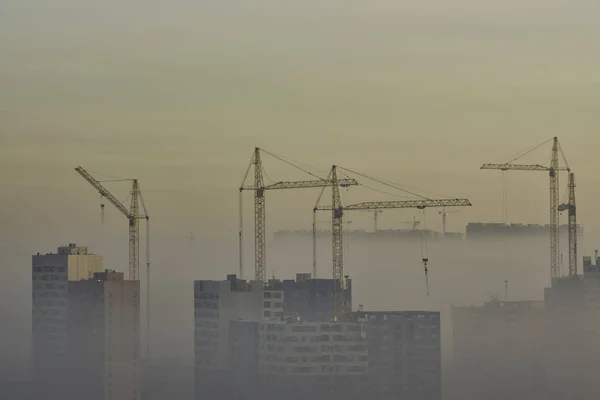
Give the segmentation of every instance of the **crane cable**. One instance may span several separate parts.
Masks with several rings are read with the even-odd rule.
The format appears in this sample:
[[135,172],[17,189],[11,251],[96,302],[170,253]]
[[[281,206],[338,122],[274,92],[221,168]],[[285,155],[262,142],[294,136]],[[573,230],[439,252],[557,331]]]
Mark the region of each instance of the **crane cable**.
[[427,296],[429,296],[428,268],[428,252],[427,239],[425,230],[426,224],[426,220],[425,209],[422,209],[422,223],[420,224],[421,232],[421,255],[424,269],[426,289]]
[[104,197],[101,193],[100,195],[100,204],[101,216],[100,214],[101,219],[101,223],[104,223],[105,211]]
[[430,200],[430,198],[420,195],[412,191],[402,188],[398,186],[376,178],[360,173],[344,167],[338,166],[339,169],[342,169],[366,179],[376,182],[383,185],[400,191],[422,199]]

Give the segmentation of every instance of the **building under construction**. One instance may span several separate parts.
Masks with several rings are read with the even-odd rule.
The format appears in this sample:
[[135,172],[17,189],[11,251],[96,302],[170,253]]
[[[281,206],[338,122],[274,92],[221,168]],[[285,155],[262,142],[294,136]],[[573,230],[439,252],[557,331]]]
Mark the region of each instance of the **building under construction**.
[[501,399],[512,398],[545,399],[585,399],[598,398],[600,394],[596,379],[600,371],[600,351],[597,345],[600,334],[600,258],[596,255],[595,261],[590,256],[583,259],[583,275],[574,275],[553,279],[551,287],[545,289],[543,301],[501,301],[496,298],[480,307],[454,307],[452,311],[454,346],[454,363],[451,374],[451,388],[460,388],[460,399],[474,398]]
[[[467,224],[466,231],[466,235],[468,239],[473,239],[492,238],[497,239],[502,236],[517,237],[534,237],[543,236],[548,237],[550,230],[550,225],[513,223],[508,224],[504,223],[488,222],[472,222]],[[559,225],[559,233],[562,238],[566,238],[568,234],[569,225]],[[583,227],[577,225],[577,232],[579,236],[583,235]]]
[[[238,400],[279,399],[284,392],[286,398],[302,400],[309,398],[326,400],[375,398],[382,400],[402,398],[437,400],[441,399],[440,315],[436,312],[372,312],[362,311],[348,312],[341,321],[334,318],[334,283],[332,279],[312,279],[309,274],[299,274],[296,280],[270,280],[265,283],[258,281],[247,282],[231,275],[224,281],[198,281],[194,282],[195,314],[195,387],[196,399],[233,399]],[[351,282],[348,278],[344,286],[347,311],[351,309]]]

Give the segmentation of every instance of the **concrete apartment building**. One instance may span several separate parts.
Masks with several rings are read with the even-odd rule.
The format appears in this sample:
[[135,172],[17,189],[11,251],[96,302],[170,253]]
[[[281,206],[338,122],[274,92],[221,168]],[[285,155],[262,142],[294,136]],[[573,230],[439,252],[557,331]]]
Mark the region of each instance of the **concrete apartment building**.
[[200,280],[194,282],[195,355],[195,395],[197,399],[209,399],[226,398],[229,388],[228,383],[230,367],[229,348],[229,338],[230,320],[247,319],[255,321],[272,320],[276,321],[283,319],[283,293],[280,281],[272,280],[265,284],[261,282],[249,282],[239,279],[234,275],[228,275],[226,280],[222,281]]
[[544,335],[545,308],[543,301],[501,301],[495,298],[481,306],[453,307],[452,312],[454,351],[454,362],[451,373],[451,381],[454,386],[448,390],[460,392],[461,399],[477,399],[538,398],[540,383],[543,378],[541,359],[543,347],[541,339]]
[[232,391],[229,398],[239,400],[277,399],[285,392],[287,399],[320,399],[324,400],[337,399],[364,399],[368,389],[368,349],[363,325],[356,322],[323,322],[319,323],[283,322],[231,321],[230,337],[231,381]]
[[140,355],[140,282],[124,280],[124,274],[108,270],[101,273],[95,273],[92,279],[73,282],[69,282],[69,319],[69,354],[67,358],[70,362],[72,382],[70,386],[72,390],[76,390],[80,398],[104,400],[117,400],[126,399],[137,400],[141,398]]
[[[441,386],[440,314],[435,312],[354,312],[341,322],[333,322],[333,280],[311,279],[309,274],[299,274],[295,281],[246,282],[231,275],[224,281],[198,281],[194,282],[195,312],[195,399],[253,400],[278,399],[285,392],[285,399],[344,400],[375,398],[379,400],[396,399],[441,400]],[[345,290],[352,292],[349,278]],[[351,305],[351,293],[347,304]]]
[[600,258],[597,253],[593,263],[591,257],[583,257],[583,275],[579,276],[554,279],[551,287],[544,290],[547,318],[545,329],[551,329],[552,334],[545,335],[544,340],[546,348],[544,361],[548,384],[551,389],[548,399],[573,398],[600,398],[600,390],[597,384],[597,378],[600,373],[600,350],[597,345],[600,338]]
[[139,350],[139,281],[124,281],[123,274],[104,270],[102,256],[87,253],[86,247],[71,244],[59,248],[57,254],[34,255],[32,260],[33,332],[33,377],[34,399],[55,400],[79,400],[139,399],[139,374],[138,370]]
[[441,400],[441,335],[440,312],[414,311],[371,311],[355,313],[357,319],[365,319],[364,325],[368,347],[369,386],[368,391],[370,398],[381,400],[403,399],[426,400]]
[[530,301],[508,302],[495,299],[479,307],[454,307],[452,314],[454,333],[454,364],[452,368],[453,382],[461,391],[460,399],[473,398],[503,399],[510,398],[522,398],[546,400],[573,398],[587,399],[600,397],[597,379],[600,373],[600,350],[597,345],[600,338],[600,257],[596,256],[595,264],[591,257],[583,257],[583,275],[552,279],[551,287],[544,289],[544,301]]
[[233,390],[229,398],[237,400],[276,399],[282,392],[290,399],[321,399],[326,400],[371,398],[380,400],[403,399],[441,400],[441,376],[440,315],[436,312],[356,312],[351,315],[351,322],[282,322],[230,321],[230,332],[231,386]]
[[39,254],[32,256],[32,371],[34,387],[34,398],[53,400],[64,400],[63,388],[56,384],[63,381],[64,374],[57,366],[63,365],[68,351],[68,282],[91,278],[95,272],[100,272],[104,270],[102,256],[88,253],[87,248],[72,243],[67,246],[61,246],[56,253]]

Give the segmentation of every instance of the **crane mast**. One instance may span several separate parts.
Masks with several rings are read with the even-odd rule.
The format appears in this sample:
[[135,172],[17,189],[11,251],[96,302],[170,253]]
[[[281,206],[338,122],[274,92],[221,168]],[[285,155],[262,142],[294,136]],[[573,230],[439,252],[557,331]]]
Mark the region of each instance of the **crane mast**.
[[[317,176],[315,180],[295,181],[280,181],[266,186],[264,182],[261,154],[262,149],[257,147],[254,151],[251,161],[247,169],[241,185],[239,189],[240,193],[239,207],[240,223],[239,227],[240,277],[243,277],[243,216],[242,218],[243,207],[241,193],[244,191],[250,190],[254,192],[255,248],[255,280],[264,282],[266,279],[266,219],[265,192],[271,190],[315,188],[324,188],[332,185],[331,174],[326,180]],[[336,179],[336,185],[343,187],[355,186],[359,184],[355,179],[347,178]],[[244,185],[248,176],[252,165],[254,168],[254,181],[253,185],[249,186]]]
[[332,213],[332,227],[333,271],[334,297],[334,316],[338,319],[344,314],[344,293],[343,270],[343,236],[342,231],[343,211],[337,178],[337,170],[335,164],[331,171],[332,203],[331,211]]
[[131,191],[131,199],[130,212],[128,217],[129,225],[129,274],[130,280],[139,280],[139,201],[139,187],[137,179],[134,179]]
[[[345,311],[343,293],[343,267],[342,236],[341,223],[344,211],[355,210],[374,210],[391,209],[412,208],[423,209],[433,207],[450,207],[471,206],[469,199],[430,199],[399,201],[388,201],[366,202],[358,203],[346,206],[342,206],[339,194],[338,186],[332,183],[332,206],[327,206],[319,207],[320,196],[313,211],[331,210],[332,214],[332,228],[333,262],[334,296],[334,318],[338,320],[343,318]],[[337,178],[335,165],[330,174],[333,183]],[[312,253],[315,254],[314,248]]]
[[568,210],[568,236],[569,258],[569,277],[577,276],[577,226],[576,211],[575,188],[575,180],[574,173],[569,173],[569,177],[568,186],[569,190],[568,203],[559,205],[558,211]]
[[265,282],[266,266],[266,237],[265,233],[266,219],[265,200],[264,193],[265,189],[264,184],[262,165],[259,148],[255,148],[254,159],[254,197],[255,237],[255,280]]
[[558,170],[559,166],[558,149],[558,140],[556,136],[553,139],[551,162],[549,173],[550,187],[550,223],[551,275],[552,278],[558,278],[560,275],[560,263],[559,232],[559,213],[558,209],[559,205],[559,175]]

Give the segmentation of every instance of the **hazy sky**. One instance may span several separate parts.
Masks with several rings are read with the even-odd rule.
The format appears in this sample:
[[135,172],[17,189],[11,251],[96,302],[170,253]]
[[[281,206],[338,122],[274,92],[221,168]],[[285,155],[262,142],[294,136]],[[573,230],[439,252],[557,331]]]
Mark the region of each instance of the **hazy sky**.
[[[435,193],[469,197],[476,207],[451,219],[455,231],[471,220],[500,218],[500,174],[477,170],[482,162],[499,160],[557,134],[578,177],[579,215],[589,230],[600,224],[592,199],[597,196],[596,155],[600,140],[594,121],[599,109],[600,7],[596,1],[477,1],[473,0],[413,2],[399,1],[175,1],[54,1],[48,4],[27,0],[4,0],[0,6],[0,122],[1,189],[10,195],[0,210],[2,238],[23,222],[15,207],[29,213],[36,207],[36,220],[57,223],[65,213],[97,211],[93,192],[71,169],[79,163],[91,170],[114,175],[140,178],[155,219],[174,229],[183,221],[199,229],[209,226],[225,236],[235,229],[236,189],[254,144],[324,169],[335,163]],[[511,180],[511,218],[521,221],[546,222],[547,180],[543,174],[514,174]],[[288,214],[289,201],[273,201],[270,209],[277,228],[304,222]],[[298,210],[309,212],[316,194],[296,193]],[[545,162],[550,148],[530,161]],[[277,163],[268,171],[277,176]],[[71,199],[61,203],[67,189]]]
[[[600,143],[596,120],[600,109],[600,4],[595,0],[440,0],[222,1],[166,1],[1,0],[0,13],[0,257],[8,299],[16,290],[28,298],[29,292],[13,282],[29,283],[30,255],[74,240],[107,255],[107,266],[125,270],[126,250],[125,220],[108,206],[106,224],[100,228],[98,194],[72,170],[78,165],[109,175],[139,178],[153,221],[153,253],[163,268],[163,278],[182,290],[205,271],[236,271],[237,188],[255,145],[326,170],[333,163],[430,192],[469,198],[475,206],[448,217],[449,230],[462,231],[468,221],[497,220],[501,217],[501,174],[477,169],[483,162],[506,161],[509,156],[558,134],[578,181],[578,216],[587,231],[600,230],[600,216],[596,208],[600,182],[597,172]],[[510,220],[543,223],[548,219],[548,182],[544,173],[515,173],[509,178]],[[308,228],[317,192],[268,193],[268,229]],[[192,230],[196,237],[193,262],[170,258],[173,246]],[[307,178],[272,160],[264,159],[270,180]],[[344,194],[345,202],[383,198],[364,189]],[[525,161],[539,163],[548,161],[549,146]],[[368,215],[352,217],[357,228],[372,226]],[[120,199],[127,198],[127,185],[110,185]],[[381,219],[382,227],[397,227],[388,212]],[[186,275],[170,276],[166,271],[185,268]],[[439,215],[429,215],[432,227],[439,229]],[[408,210],[393,217],[405,220],[413,217]],[[248,194],[246,216],[252,216]]]

